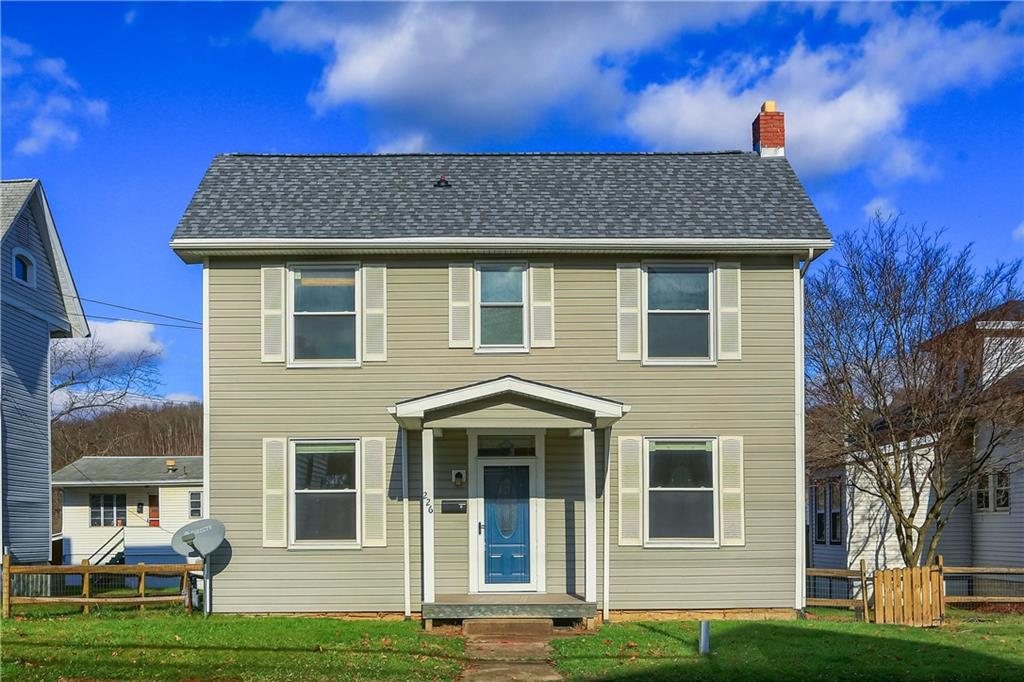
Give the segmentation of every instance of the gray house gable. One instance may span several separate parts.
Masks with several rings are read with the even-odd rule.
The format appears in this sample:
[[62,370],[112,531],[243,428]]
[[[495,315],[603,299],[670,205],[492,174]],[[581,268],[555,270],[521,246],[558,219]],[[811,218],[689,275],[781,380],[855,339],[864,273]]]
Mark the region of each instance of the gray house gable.
[[[0,545],[19,563],[43,562],[50,558],[51,495],[50,491],[49,346],[51,338],[87,336],[89,330],[42,187],[38,180],[0,182],[0,368],[0,534]],[[29,285],[13,278],[15,255],[23,256],[33,264]]]

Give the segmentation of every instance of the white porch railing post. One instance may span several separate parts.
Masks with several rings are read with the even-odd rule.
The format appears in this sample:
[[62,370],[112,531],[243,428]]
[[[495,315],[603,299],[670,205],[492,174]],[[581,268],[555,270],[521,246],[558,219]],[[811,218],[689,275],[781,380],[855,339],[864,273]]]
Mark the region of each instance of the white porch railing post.
[[434,451],[433,430],[424,428],[421,432],[422,436],[422,469],[423,491],[421,505],[422,510],[423,540],[422,554],[423,560],[423,587],[422,602],[427,603],[435,602],[435,585],[434,572],[435,560],[434,537],[434,464],[433,459]]
[[584,459],[584,503],[585,525],[585,582],[584,597],[587,602],[596,602],[597,597],[596,542],[596,468],[595,431],[592,427],[583,431]]

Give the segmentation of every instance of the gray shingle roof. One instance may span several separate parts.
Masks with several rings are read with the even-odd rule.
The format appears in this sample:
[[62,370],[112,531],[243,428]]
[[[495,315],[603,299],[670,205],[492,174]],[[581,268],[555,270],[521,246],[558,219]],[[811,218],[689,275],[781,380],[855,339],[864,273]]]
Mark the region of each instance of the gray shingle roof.
[[[203,458],[199,456],[86,456],[72,463],[52,474],[52,484],[57,487],[65,485],[92,485],[128,483],[156,485],[163,484],[202,484],[203,472]],[[174,459],[176,467],[174,471],[168,471],[166,464],[167,459]]]
[[5,180],[0,183],[0,238],[4,235],[18,216],[35,186],[37,181],[33,179],[25,179],[23,180]]
[[[740,152],[712,153],[578,153],[338,155],[219,155],[213,160],[176,229],[173,238],[338,238],[471,237],[649,238],[735,238],[830,239],[829,232],[787,160]],[[451,181],[448,189],[433,186],[442,173]]]

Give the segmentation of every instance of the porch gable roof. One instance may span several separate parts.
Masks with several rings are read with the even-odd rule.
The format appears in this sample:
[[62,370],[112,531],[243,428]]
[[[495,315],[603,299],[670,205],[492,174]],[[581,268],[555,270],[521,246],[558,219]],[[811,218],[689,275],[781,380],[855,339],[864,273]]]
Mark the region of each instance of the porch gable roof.
[[395,403],[387,410],[404,428],[421,429],[425,413],[429,411],[469,404],[505,394],[522,396],[591,413],[597,426],[603,427],[612,424],[630,411],[630,406],[620,402],[541,383],[522,379],[511,374],[497,378]]

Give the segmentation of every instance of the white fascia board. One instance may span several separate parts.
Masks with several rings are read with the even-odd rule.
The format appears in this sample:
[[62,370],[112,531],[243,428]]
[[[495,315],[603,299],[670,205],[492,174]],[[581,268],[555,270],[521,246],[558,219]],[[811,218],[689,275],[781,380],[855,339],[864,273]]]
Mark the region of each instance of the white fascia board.
[[186,487],[190,485],[203,485],[203,480],[198,478],[194,480],[92,480],[58,481],[56,480],[51,483],[53,487],[151,487],[155,486],[164,487]]
[[400,422],[404,419],[422,419],[425,412],[470,402],[506,393],[512,393],[591,412],[598,418],[617,420],[629,411],[629,406],[553,387],[545,386],[513,377],[503,377],[495,380],[397,404],[387,410]]
[[397,238],[352,239],[318,238],[182,238],[171,240],[170,245],[185,262],[197,263],[205,256],[296,254],[311,254],[464,253],[654,253],[671,254],[744,253],[777,254],[805,253],[812,249],[825,251],[833,246],[831,239],[697,238],[551,238],[537,237],[515,238],[467,237],[403,237]]

